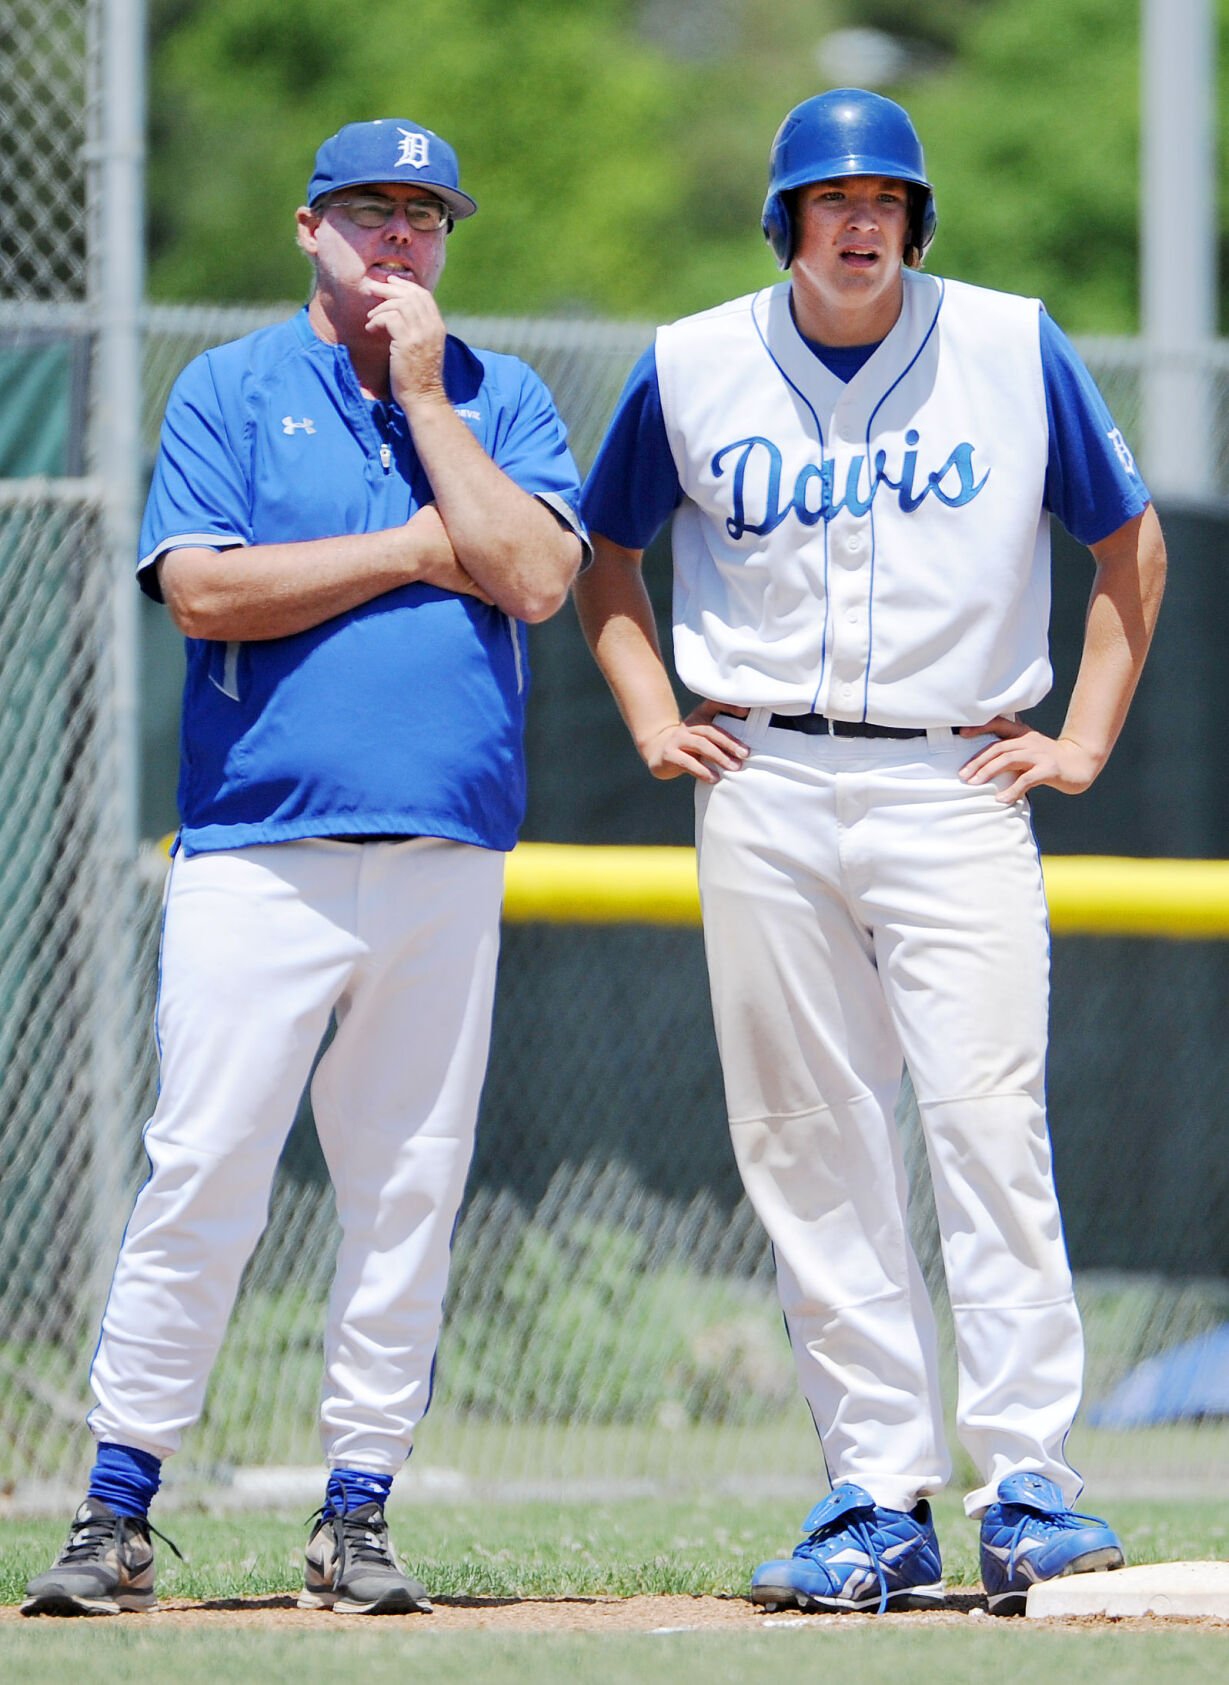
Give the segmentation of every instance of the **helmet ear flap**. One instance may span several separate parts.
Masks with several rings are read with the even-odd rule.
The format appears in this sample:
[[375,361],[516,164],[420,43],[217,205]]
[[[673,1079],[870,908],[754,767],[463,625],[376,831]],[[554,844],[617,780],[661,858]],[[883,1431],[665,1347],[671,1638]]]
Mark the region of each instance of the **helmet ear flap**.
[[937,227],[937,216],[933,191],[911,186],[909,192],[910,213],[905,256],[906,264],[913,268],[921,268]]
[[763,232],[775,255],[779,268],[788,269],[793,249],[793,226],[789,196],[780,192],[770,192],[764,204],[762,219]]

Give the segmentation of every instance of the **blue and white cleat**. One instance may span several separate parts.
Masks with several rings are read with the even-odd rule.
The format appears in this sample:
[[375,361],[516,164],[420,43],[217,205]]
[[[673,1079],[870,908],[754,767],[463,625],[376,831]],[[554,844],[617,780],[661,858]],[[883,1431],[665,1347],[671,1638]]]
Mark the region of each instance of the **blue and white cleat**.
[[771,1609],[794,1606],[803,1611],[882,1613],[889,1610],[931,1609],[943,1606],[945,1597],[940,1552],[928,1504],[922,1501],[909,1513],[877,1507],[868,1493],[854,1484],[839,1485],[811,1511],[802,1527],[806,1536],[789,1558],[762,1563],[752,1578],[751,1601]]
[[987,1509],[981,1521],[980,1545],[981,1571],[990,1613],[1001,1616],[1024,1614],[1030,1584],[1079,1573],[1121,1568],[1126,1560],[1119,1539],[1104,1520],[1070,1511],[1056,1483],[1035,1473],[1016,1473],[1005,1478],[998,1486],[998,1501]]

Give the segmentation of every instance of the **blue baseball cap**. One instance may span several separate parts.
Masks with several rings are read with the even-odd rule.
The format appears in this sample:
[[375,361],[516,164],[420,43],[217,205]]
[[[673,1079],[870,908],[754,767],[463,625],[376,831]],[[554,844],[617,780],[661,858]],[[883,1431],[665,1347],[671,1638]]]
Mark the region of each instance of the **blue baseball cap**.
[[459,190],[459,169],[456,154],[447,142],[433,132],[405,119],[380,119],[348,124],[321,144],[317,152],[312,176],[308,184],[306,202],[311,207],[332,191],[353,186],[404,183],[431,189],[446,205],[454,218],[470,217],[477,209],[476,202]]

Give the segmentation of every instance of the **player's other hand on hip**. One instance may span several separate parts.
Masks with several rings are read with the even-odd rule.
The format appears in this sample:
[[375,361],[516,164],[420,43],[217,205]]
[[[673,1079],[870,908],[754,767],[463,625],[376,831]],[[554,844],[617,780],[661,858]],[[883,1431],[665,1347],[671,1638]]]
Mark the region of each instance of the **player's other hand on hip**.
[[1007,805],[1027,795],[1030,790],[1043,784],[1066,794],[1080,794],[1092,784],[1102,765],[1097,756],[1069,737],[1052,738],[1018,721],[999,716],[981,726],[961,728],[960,736],[971,737],[993,734],[998,740],[972,756],[961,768],[959,776],[968,784],[979,785],[997,782],[996,800]]
[[669,723],[651,734],[640,743],[639,748],[646,765],[655,777],[666,781],[687,773],[702,783],[716,783],[723,773],[737,770],[749,753],[747,746],[727,731],[712,722],[717,714],[746,717],[747,709],[705,701],[693,710],[684,721]]

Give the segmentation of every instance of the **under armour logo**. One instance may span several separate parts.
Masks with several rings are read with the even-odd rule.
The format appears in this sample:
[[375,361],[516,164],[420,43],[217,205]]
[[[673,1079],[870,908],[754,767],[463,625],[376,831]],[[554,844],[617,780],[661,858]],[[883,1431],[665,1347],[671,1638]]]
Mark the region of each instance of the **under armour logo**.
[[1132,475],[1136,474],[1135,462],[1131,451],[1121,431],[1116,427],[1109,431],[1107,436],[1126,472]]
[[398,132],[401,137],[401,149],[395,161],[395,166],[408,165],[415,168],[421,168],[428,164],[429,158],[428,136],[419,133],[415,133],[399,128]]
[[300,421],[296,421],[288,414],[282,420],[282,431],[287,436],[293,436],[296,431],[301,430],[309,435],[313,435],[317,432],[314,422],[311,418],[305,418]]

